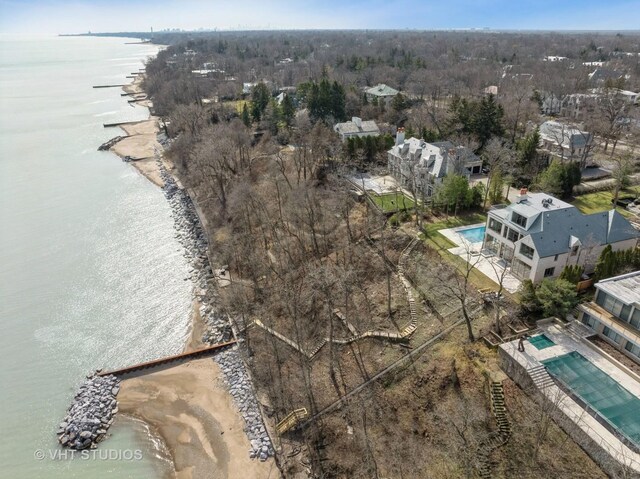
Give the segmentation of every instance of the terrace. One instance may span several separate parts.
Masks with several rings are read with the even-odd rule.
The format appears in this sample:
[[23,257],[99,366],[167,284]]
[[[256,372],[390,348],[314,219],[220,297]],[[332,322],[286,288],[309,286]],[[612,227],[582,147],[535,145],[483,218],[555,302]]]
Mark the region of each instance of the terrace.
[[438,230],[439,233],[453,243],[458,246],[450,248],[447,251],[452,254],[471,264],[485,276],[498,285],[502,282],[503,288],[510,293],[516,293],[520,287],[521,281],[509,271],[507,262],[503,259],[496,256],[490,252],[482,249],[485,229],[485,222],[476,224]]

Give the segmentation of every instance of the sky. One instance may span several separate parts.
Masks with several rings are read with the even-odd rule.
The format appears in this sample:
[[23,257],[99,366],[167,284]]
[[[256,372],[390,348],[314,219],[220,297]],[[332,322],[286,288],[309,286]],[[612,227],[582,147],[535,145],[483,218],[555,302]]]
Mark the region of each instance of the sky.
[[132,31],[157,31],[176,28],[185,30],[309,29],[445,29],[459,28],[585,30],[640,30],[640,0],[366,0],[261,0],[0,0],[0,34],[43,34]]

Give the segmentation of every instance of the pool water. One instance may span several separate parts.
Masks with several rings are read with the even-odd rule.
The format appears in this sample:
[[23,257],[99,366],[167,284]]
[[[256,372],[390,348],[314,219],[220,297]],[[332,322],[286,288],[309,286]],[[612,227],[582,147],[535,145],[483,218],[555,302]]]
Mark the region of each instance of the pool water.
[[463,230],[458,230],[457,233],[464,237],[468,242],[473,243],[482,242],[484,238],[485,234],[486,227],[484,224],[483,226],[465,229]]
[[529,342],[539,350],[541,350],[555,345],[555,343],[544,334],[539,334],[541,335],[534,336],[528,339]]
[[564,384],[624,436],[640,448],[640,399],[633,395],[616,381],[577,352],[571,353],[541,362],[546,366],[548,372]]

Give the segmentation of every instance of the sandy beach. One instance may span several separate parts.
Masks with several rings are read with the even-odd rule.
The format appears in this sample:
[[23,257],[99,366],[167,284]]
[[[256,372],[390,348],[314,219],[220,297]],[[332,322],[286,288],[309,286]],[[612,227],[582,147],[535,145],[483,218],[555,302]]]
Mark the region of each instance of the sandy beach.
[[163,186],[163,182],[160,175],[156,162],[156,153],[162,151],[162,146],[157,142],[158,123],[158,119],[152,116],[147,120],[133,124],[123,125],[120,128],[125,132],[127,136],[115,144],[111,149],[114,153],[121,157],[130,157],[136,159],[130,163],[142,174],[156,185]]
[[[163,186],[163,182],[160,176],[156,161],[156,153],[162,151],[162,147],[157,140],[157,134],[159,130],[159,118],[150,115],[149,119],[132,124],[121,125],[120,127],[127,136],[110,148],[116,154],[122,158],[129,157],[135,159],[131,163],[142,175],[158,186]],[[138,75],[132,83],[123,87],[123,92],[132,94],[128,99],[140,99],[134,104],[149,108],[151,104],[141,86],[143,75]]]
[[275,478],[280,476],[273,458],[263,462],[249,458],[250,443],[243,431],[243,420],[220,378],[221,370],[211,358],[205,358],[123,381],[118,397],[120,411],[145,421],[164,441],[173,459],[177,478],[182,479],[212,478],[216,479]]

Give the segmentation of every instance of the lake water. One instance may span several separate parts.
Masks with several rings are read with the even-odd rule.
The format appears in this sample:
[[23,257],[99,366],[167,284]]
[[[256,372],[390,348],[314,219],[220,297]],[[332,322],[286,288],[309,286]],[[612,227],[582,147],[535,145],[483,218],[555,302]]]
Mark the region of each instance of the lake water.
[[55,432],[83,376],[96,369],[121,366],[181,351],[188,334],[192,284],[184,279],[189,269],[174,233],[171,212],[162,192],[112,153],[96,151],[99,145],[122,131],[102,128],[102,123],[147,118],[147,109],[129,106],[120,88],[92,89],[92,85],[127,83],[126,76],[142,67],[144,60],[158,51],[152,44],[127,45],[125,39],[105,38],[0,38],[0,358],[0,416],[2,477],[48,478],[159,477],[168,469],[141,424],[119,419],[99,449],[110,452],[109,458],[60,458]]

